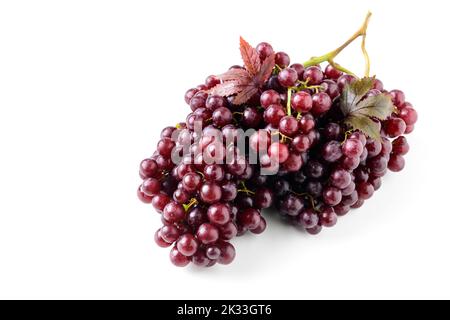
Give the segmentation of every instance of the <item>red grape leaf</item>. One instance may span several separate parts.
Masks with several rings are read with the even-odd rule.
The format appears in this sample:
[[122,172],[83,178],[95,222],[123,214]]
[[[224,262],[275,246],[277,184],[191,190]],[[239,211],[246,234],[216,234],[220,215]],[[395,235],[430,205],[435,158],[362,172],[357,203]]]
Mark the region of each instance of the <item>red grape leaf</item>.
[[268,80],[272,73],[275,66],[275,53],[273,53],[267,57],[266,58],[262,64],[260,69],[258,73],[255,77],[254,79],[256,83],[260,86],[262,85]]
[[253,76],[257,75],[257,74],[261,68],[261,63],[259,55],[255,48],[254,48],[247,42],[241,37],[240,38],[240,50],[241,54],[245,67],[251,76]]
[[251,84],[245,87],[238,93],[233,101],[233,104],[238,105],[242,104],[248,101],[254,95],[257,93],[259,89],[255,85]]
[[344,122],[351,127],[361,131],[373,139],[380,140],[381,138],[378,125],[374,122],[373,118],[384,120],[391,115],[394,110],[394,106],[392,102],[391,97],[385,94],[381,94],[364,98],[365,95],[372,89],[375,78],[368,78],[366,77],[355,81],[345,86],[340,99],[340,108],[345,117]]
[[217,77],[223,82],[208,91],[208,93],[215,95],[226,96],[236,95],[233,104],[238,105],[243,104],[255,95],[268,79],[271,75],[275,66],[275,54],[270,55],[261,63],[257,50],[252,47],[241,37],[240,40],[240,49],[243,61],[246,69],[234,68]]
[[225,97],[226,96],[230,96],[238,93],[242,91],[243,89],[242,84],[240,84],[234,81],[228,81],[217,85],[211,89],[210,88],[209,93],[213,95],[217,95]]
[[240,84],[246,84],[250,82],[251,82],[251,77],[247,70],[238,68],[234,68],[229,70],[223,74],[219,75],[218,78],[223,81],[234,81]]

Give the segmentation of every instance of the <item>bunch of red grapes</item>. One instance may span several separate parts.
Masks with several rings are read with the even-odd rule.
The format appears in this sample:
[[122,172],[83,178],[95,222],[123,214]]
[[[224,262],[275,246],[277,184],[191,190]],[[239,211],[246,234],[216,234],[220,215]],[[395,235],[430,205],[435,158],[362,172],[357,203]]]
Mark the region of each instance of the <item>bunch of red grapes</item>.
[[[323,70],[319,64],[305,68],[299,63],[291,64],[289,56],[283,52],[275,53],[269,43],[261,43],[255,48],[261,61],[274,54],[276,64],[267,80],[245,103],[235,105],[236,93],[225,96],[214,95],[211,89],[224,82],[219,76],[209,76],[204,83],[186,92],[185,99],[191,110],[184,123],[163,129],[154,154],[141,162],[139,174],[143,181],[138,190],[138,197],[145,203],[150,203],[161,216],[162,226],[156,232],[154,238],[159,247],[171,247],[170,259],[175,266],[197,265],[207,267],[217,264],[230,264],[235,257],[235,248],[229,241],[246,233],[260,234],[266,229],[266,220],[261,214],[262,209],[275,208],[283,218],[313,234],[317,234],[325,227],[335,226],[338,217],[346,214],[353,208],[360,208],[381,186],[381,178],[389,171],[400,172],[405,166],[404,156],[409,152],[409,145],[404,135],[413,132],[418,115],[401,90],[386,91],[381,81],[374,78],[372,88],[364,96],[390,95],[395,111],[385,120],[375,120],[380,139],[371,138],[363,132],[349,127],[340,108],[340,96],[347,87],[358,79],[329,65]],[[244,138],[241,133],[251,129],[256,130],[250,137]],[[258,153],[256,162],[250,160],[252,151]],[[239,148],[238,142],[243,140],[246,148]],[[245,69],[241,65],[229,69]],[[201,131],[195,129],[196,124],[201,126]]]

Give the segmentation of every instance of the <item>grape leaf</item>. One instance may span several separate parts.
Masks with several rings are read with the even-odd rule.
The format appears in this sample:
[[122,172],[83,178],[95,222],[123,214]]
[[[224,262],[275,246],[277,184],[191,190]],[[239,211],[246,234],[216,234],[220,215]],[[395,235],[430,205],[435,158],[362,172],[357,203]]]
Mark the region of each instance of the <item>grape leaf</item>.
[[346,85],[341,96],[340,104],[342,112],[346,115],[350,114],[356,105],[373,86],[374,82],[374,78],[365,77],[359,80],[354,81],[351,83]]
[[253,85],[249,85],[244,88],[238,93],[233,101],[233,104],[238,105],[242,104],[249,100],[251,97],[257,93],[259,89],[255,86]]
[[345,120],[345,123],[351,127],[356,130],[358,130],[364,133],[371,138],[376,140],[380,140],[381,138],[379,128],[375,122],[370,118],[364,115],[358,114],[354,114],[356,115],[352,115],[348,116]]
[[235,68],[229,70],[221,75],[218,76],[222,82],[211,89],[208,92],[215,95],[226,96],[236,95],[233,104],[238,105],[243,104],[249,100],[254,95],[255,95],[268,79],[271,75],[275,66],[275,54],[270,55],[261,63],[259,56],[256,50],[252,48],[241,36],[240,41],[240,49],[243,61],[244,61],[245,69]]
[[259,71],[261,68],[261,63],[259,55],[255,48],[254,48],[246,41],[241,37],[240,38],[240,50],[241,54],[245,67],[251,76],[255,76]]
[[272,73],[275,66],[275,52],[267,57],[266,58],[262,64],[258,74],[257,74],[254,79],[256,83],[260,86],[261,86],[268,80]]
[[371,96],[359,102],[355,107],[352,112],[353,114],[357,113],[363,115],[376,118],[380,120],[384,120],[391,115],[394,110],[394,106],[392,102],[391,97],[385,94],[380,94],[376,96]]
[[368,78],[366,77],[345,86],[340,99],[340,108],[345,117],[344,122],[351,127],[361,131],[370,137],[374,139],[380,140],[381,138],[378,126],[373,119],[384,120],[388,118],[394,111],[394,106],[390,96],[385,94],[381,94],[363,99],[365,95],[373,88],[374,78]]
[[228,81],[221,84],[219,84],[214,87],[208,92],[212,94],[213,95],[226,96],[230,96],[238,93],[242,91],[243,89],[242,85],[235,81]]
[[240,84],[246,84],[251,82],[251,76],[246,69],[235,68],[229,70],[225,73],[218,76],[219,79],[225,82],[228,81],[234,81]]

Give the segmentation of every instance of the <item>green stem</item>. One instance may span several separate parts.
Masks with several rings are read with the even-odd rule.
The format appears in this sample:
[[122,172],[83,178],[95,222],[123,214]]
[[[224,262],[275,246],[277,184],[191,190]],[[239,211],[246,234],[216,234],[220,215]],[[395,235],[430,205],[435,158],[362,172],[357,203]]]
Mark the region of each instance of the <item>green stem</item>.
[[286,104],[287,111],[287,115],[289,115],[290,116],[292,112],[291,109],[291,102],[292,92],[292,88],[288,88],[287,93],[287,106]]
[[365,73],[368,77],[370,73],[370,64],[369,57],[366,50],[365,46],[365,42],[368,24],[371,16],[371,12],[368,12],[364,22],[360,29],[353,35],[342,45],[334,50],[323,55],[318,57],[313,57],[309,60],[303,63],[305,68],[311,66],[319,64],[323,62],[328,62],[331,64],[336,66],[338,70],[354,75],[354,74],[347,69],[334,63],[334,59],[338,54],[355,40],[360,37],[362,37],[362,42],[361,46],[366,63],[366,71]]

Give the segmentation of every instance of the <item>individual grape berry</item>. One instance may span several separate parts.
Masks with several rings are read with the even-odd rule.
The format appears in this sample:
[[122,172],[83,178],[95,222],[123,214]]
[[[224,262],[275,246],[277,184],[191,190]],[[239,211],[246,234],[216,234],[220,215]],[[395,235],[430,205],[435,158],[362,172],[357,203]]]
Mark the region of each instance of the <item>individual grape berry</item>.
[[326,92],[320,92],[318,93],[317,93],[312,96],[313,104],[311,111],[312,113],[313,114],[317,116],[323,114],[328,111],[330,110],[332,103],[331,99]]
[[255,228],[249,231],[252,233],[255,234],[260,234],[264,232],[267,226],[267,223],[265,219],[261,216],[261,219],[259,224],[258,227]]
[[158,169],[157,163],[152,159],[145,159],[141,162],[139,171],[141,176],[143,179],[153,177],[155,177],[157,173]]
[[347,74],[343,74],[345,75],[340,76],[337,81],[338,86],[341,92],[342,92],[346,85],[350,84],[356,80],[357,79],[353,76]]
[[303,163],[302,155],[293,152],[291,153],[290,153],[287,159],[283,163],[282,168],[289,172],[297,172],[302,167]]
[[264,115],[264,120],[265,122],[270,124],[276,128],[277,128],[280,121],[286,114],[284,109],[281,105],[277,104],[272,104],[274,105],[271,105],[265,110]]
[[409,148],[410,148],[406,138],[403,136],[401,136],[397,138],[392,142],[392,152],[397,155],[405,155],[409,152]]
[[334,206],[341,202],[342,198],[342,194],[340,190],[334,187],[328,187],[324,189],[322,196],[325,203],[330,206]]
[[402,155],[392,154],[389,160],[388,165],[389,170],[393,172],[397,172],[402,171],[405,165],[405,161]]
[[344,196],[341,202],[342,205],[351,206],[352,206],[357,202],[359,198],[358,199],[358,194],[356,190],[355,189],[352,193],[346,196]]
[[360,141],[363,147],[366,146],[367,140],[366,136],[361,132],[359,131],[355,131],[347,138],[350,139],[355,139]]
[[155,233],[154,237],[155,243],[159,246],[163,248],[169,247],[172,244],[165,241],[164,240],[161,236],[160,229],[158,229]]
[[321,182],[319,181],[314,180],[310,180],[306,182],[305,188],[306,192],[313,197],[316,198],[320,197],[323,191],[323,186]]
[[223,225],[229,222],[230,220],[231,210],[229,206],[225,204],[221,203],[217,203],[213,204],[208,208],[207,213],[209,220],[212,224],[219,225]]
[[298,79],[302,79],[303,78],[303,74],[305,69],[303,65],[298,63],[294,63],[296,64],[291,64],[293,65],[289,66],[297,72]]
[[294,217],[299,215],[303,209],[304,207],[304,203],[302,199],[297,196],[292,194],[288,194],[282,199],[280,201],[278,205],[281,214],[286,215],[288,215]]
[[392,144],[390,140],[385,137],[383,137],[381,138],[381,142],[382,148],[380,154],[381,155],[385,157],[387,157],[392,151]]
[[418,116],[418,115],[415,109],[411,108],[404,108],[400,110],[399,116],[402,120],[403,119],[407,126],[413,125],[417,122]]
[[188,225],[192,227],[193,229],[197,229],[200,225],[208,221],[208,218],[206,212],[201,207],[198,207],[194,208],[188,213],[186,221],[187,221]]
[[353,173],[355,177],[355,181],[358,182],[367,182],[369,178],[369,172],[367,168],[362,166],[358,168],[353,172]]
[[186,203],[190,200],[191,196],[191,195],[189,192],[182,188],[178,188],[173,192],[173,196],[172,197],[177,203],[182,204]]
[[334,207],[333,208],[337,216],[343,216],[347,214],[350,210],[350,206],[341,204],[339,204]]
[[376,157],[372,158],[368,161],[368,166],[370,170],[372,175],[379,176],[386,170],[388,161],[385,156],[384,158],[381,154]]
[[363,199],[359,199],[354,203],[356,204],[351,205],[350,208],[355,209],[362,207],[364,203],[364,200]]
[[320,233],[322,229],[322,226],[318,225],[316,226],[311,228],[307,228],[305,229],[308,233],[312,235],[316,235]]
[[385,132],[392,138],[394,138],[400,136],[404,134],[406,129],[406,124],[404,120],[400,118],[391,118],[385,122]]
[[188,90],[187,90],[184,97],[186,103],[189,104],[190,104],[190,102],[193,97],[199,90],[196,88],[192,88]]
[[329,162],[335,162],[339,160],[342,156],[342,152],[341,145],[338,141],[328,141],[324,146],[322,150],[322,158]]
[[286,68],[282,70],[281,70],[278,75],[278,80],[281,85],[285,87],[291,87],[295,85],[297,80],[298,80],[298,75],[296,71],[292,68]]
[[139,199],[140,200],[144,203],[150,203],[152,202],[154,197],[153,196],[149,196],[142,192],[141,188],[140,186],[137,190],[137,195]]
[[368,182],[361,182],[357,184],[356,189],[357,190],[359,199],[366,200],[372,197],[373,194],[375,190],[374,189],[372,185]]
[[249,143],[250,148],[255,152],[258,153],[266,153],[270,144],[271,140],[271,138],[270,133],[266,130],[259,130],[253,134],[250,138]]
[[282,68],[286,68],[290,63],[290,57],[284,52],[277,52],[275,56],[275,64]]
[[237,236],[238,231],[237,227],[235,223],[230,221],[230,222],[227,223],[219,227],[220,233],[220,238],[224,240],[230,240]]
[[293,139],[291,143],[291,147],[296,151],[300,153],[303,152],[307,151],[311,146],[311,143],[308,137],[308,136],[300,134],[301,135],[298,135]]
[[339,88],[338,84],[335,81],[331,80],[327,79],[329,80],[324,80],[321,85],[321,86],[325,88],[325,92],[329,95],[332,100],[333,100],[339,96],[340,95]]
[[342,71],[338,70],[334,67],[331,65],[327,65],[327,66],[325,69],[325,76],[329,79],[337,80],[343,73]]
[[383,91],[384,87],[384,86],[381,80],[377,79],[374,80],[373,89],[375,89],[381,91]]
[[171,223],[177,222],[182,220],[185,216],[185,212],[183,206],[174,201],[170,201],[165,207],[163,211],[163,215],[164,219]]
[[315,66],[311,66],[311,67],[306,68],[303,74],[303,81],[307,81],[308,85],[318,85],[322,82],[323,78],[323,73],[319,67]]
[[349,172],[345,170],[341,169],[340,169],[333,171],[330,176],[330,180],[331,184],[337,188],[342,189],[344,189],[350,185],[351,181],[351,176]]
[[209,223],[204,223],[198,227],[197,234],[196,233],[198,240],[199,240],[204,244],[208,244],[216,242],[219,238],[219,229],[215,226]]
[[309,93],[304,91],[300,91],[292,95],[291,100],[291,105],[292,107],[295,111],[303,113],[308,112],[312,109],[313,105],[313,101],[311,96]]
[[416,126],[413,125],[408,125],[405,130],[405,134],[409,134],[413,132],[414,131],[414,127]]
[[206,165],[203,171],[204,176],[206,180],[219,182],[223,180],[225,175],[225,171],[224,171],[223,167],[217,164],[209,164],[211,165]]
[[205,84],[208,89],[212,88],[217,85],[220,84],[220,79],[218,77],[214,75],[209,75],[205,80]]
[[218,127],[222,127],[231,123],[233,119],[233,117],[232,113],[228,108],[224,107],[220,107],[215,110],[212,115],[212,119],[214,124]]
[[366,146],[367,152],[367,157],[370,158],[375,157],[380,154],[380,153],[382,149],[382,145],[380,141],[372,139],[368,139],[367,142]]
[[312,160],[307,163],[305,172],[308,177],[313,178],[320,178],[324,175],[325,171],[325,167],[321,162],[314,160]]
[[226,101],[223,97],[215,95],[211,95],[213,96],[210,96],[206,99],[205,106],[208,110],[213,111],[220,108],[225,107],[226,107]]
[[275,180],[273,184],[273,189],[272,189],[275,195],[275,196],[279,197],[283,196],[288,193],[290,189],[290,185],[289,182],[284,179],[280,178],[279,178]]
[[297,220],[300,225],[307,229],[313,228],[317,226],[319,222],[319,216],[311,209],[307,209],[302,212],[299,215]]
[[189,102],[191,110],[194,111],[200,108],[204,108],[205,106],[206,100],[207,99],[202,96],[194,95],[190,100],[190,102]]
[[210,204],[217,202],[221,199],[222,195],[221,187],[216,183],[212,182],[206,182],[201,186],[200,191],[200,197],[203,202]]
[[160,229],[160,235],[162,239],[166,242],[171,244],[175,242],[179,238],[180,234],[180,233],[177,227],[173,225],[169,224],[164,226]]
[[279,163],[282,163],[286,161],[289,155],[289,150],[286,144],[284,144],[279,142],[275,142],[270,145],[270,146],[268,150],[268,155],[276,159],[278,159]]
[[397,106],[401,106],[405,101],[405,95],[402,91],[398,90],[393,90],[389,92],[389,93],[392,99],[393,104]]
[[272,47],[269,43],[265,42],[261,42],[256,46],[256,50],[258,53],[261,61],[263,61],[269,56],[274,53],[274,51]]
[[257,228],[259,226],[261,218],[260,212],[256,210],[251,208],[248,208],[242,212],[238,215],[238,221],[241,225],[250,230]]
[[355,169],[359,166],[360,162],[360,158],[358,157],[352,158],[348,157],[344,157],[340,159],[340,164],[343,169],[348,170],[350,171]]
[[323,136],[328,140],[339,140],[342,134],[342,130],[340,125],[336,123],[333,122],[329,122],[325,127],[323,131]]
[[140,188],[143,193],[148,196],[153,196],[159,193],[161,189],[161,185],[159,181],[157,179],[153,178],[148,178],[144,180]]
[[342,152],[346,157],[353,158],[359,158],[361,155],[363,151],[363,145],[360,140],[349,138],[344,143],[342,147]]
[[376,177],[378,178],[374,178],[369,181],[372,185],[373,186],[375,191],[376,191],[381,187],[382,181],[380,177]]
[[163,212],[164,209],[166,205],[170,202],[170,198],[166,194],[160,193],[156,195],[155,195],[152,200],[152,204],[156,211],[160,213]]
[[197,240],[192,234],[187,233],[180,236],[180,237],[177,242],[176,246],[179,252],[185,256],[189,257],[195,254],[199,246],[199,244]]
[[213,260],[217,260],[220,256],[221,252],[220,248],[216,245],[211,245],[206,248],[206,255],[209,259]]
[[226,202],[232,201],[236,198],[237,194],[237,188],[235,183],[229,181],[222,184],[221,189],[222,196],[221,199]]
[[265,109],[267,109],[270,105],[275,104],[279,104],[281,103],[281,99],[279,94],[277,91],[273,90],[266,90],[261,94],[260,99],[261,106]]
[[192,263],[200,267],[206,267],[212,262],[206,255],[204,250],[202,249],[198,249],[197,251],[191,258]]
[[299,128],[302,133],[307,134],[313,130],[315,126],[315,122],[314,118],[311,114],[307,113],[308,114],[303,115],[299,122]]
[[319,214],[319,219],[320,225],[326,227],[330,227],[334,226],[337,222],[337,216],[333,208],[329,207],[325,207]]
[[183,267],[188,265],[190,261],[189,258],[184,255],[178,250],[176,246],[175,246],[171,249],[170,254],[170,259],[173,264],[178,267]]
[[260,188],[256,190],[254,198],[254,203],[257,208],[261,209],[265,209],[271,207],[273,203],[273,192],[268,188]]
[[194,172],[189,172],[183,177],[182,181],[183,189],[189,192],[194,192],[198,190],[199,189],[202,182],[202,179],[200,175]]
[[245,126],[249,128],[257,128],[263,118],[256,108],[252,107],[249,107],[244,110],[242,121],[242,124]]
[[299,125],[297,120],[295,117],[291,116],[284,116],[280,121],[278,126],[281,133],[287,136],[291,137],[295,135],[299,129]]
[[217,261],[218,261],[219,264],[227,265],[231,263],[234,259],[236,254],[234,246],[231,243],[227,242],[220,242],[219,247],[221,252],[219,257]]

